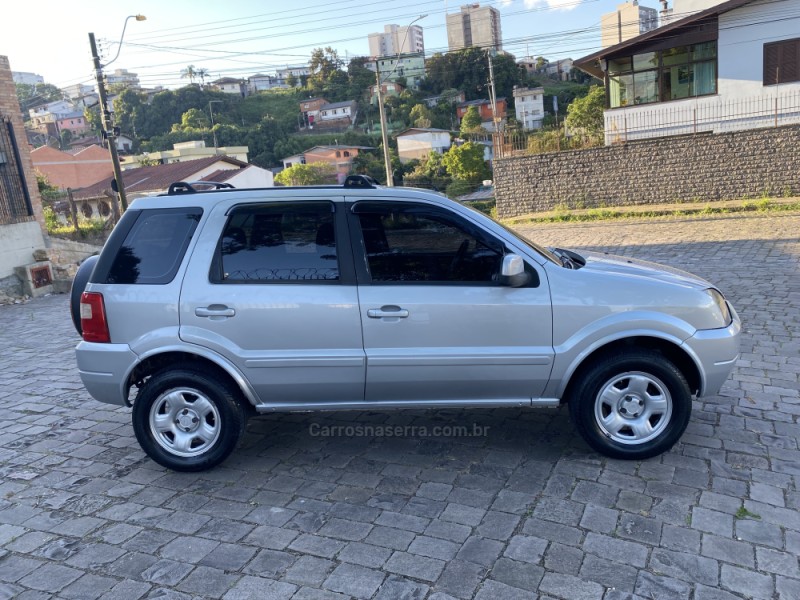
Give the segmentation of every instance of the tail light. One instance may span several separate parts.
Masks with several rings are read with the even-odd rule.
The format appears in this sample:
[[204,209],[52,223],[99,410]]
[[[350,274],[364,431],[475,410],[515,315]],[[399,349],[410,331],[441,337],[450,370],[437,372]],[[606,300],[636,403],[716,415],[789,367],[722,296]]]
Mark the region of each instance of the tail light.
[[80,306],[80,313],[83,339],[88,342],[106,343],[110,343],[110,338],[102,294],[95,292],[84,292],[81,297]]

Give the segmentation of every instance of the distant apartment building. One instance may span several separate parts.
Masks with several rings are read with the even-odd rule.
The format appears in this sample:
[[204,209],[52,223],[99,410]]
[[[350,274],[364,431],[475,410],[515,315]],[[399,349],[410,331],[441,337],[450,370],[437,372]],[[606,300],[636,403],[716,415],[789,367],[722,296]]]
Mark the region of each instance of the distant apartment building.
[[81,98],[93,93],[94,89],[92,85],[78,83],[73,85],[68,86],[61,88],[62,92],[69,98],[73,100]]
[[310,66],[305,66],[284,67],[286,68],[277,69],[276,73],[278,80],[278,85],[281,87],[288,87],[287,79],[294,76],[294,87],[299,87],[303,85],[302,78],[311,76]]
[[424,46],[423,31],[422,27],[415,25],[408,27],[401,27],[395,24],[384,25],[384,33],[373,33],[368,35],[370,54],[373,57],[380,57],[400,54],[417,53],[424,53]]
[[658,11],[653,8],[640,6],[637,0],[632,0],[619,5],[616,11],[604,14],[601,18],[601,46],[605,48],[633,38],[658,27]]
[[514,86],[513,93],[516,119],[521,125],[524,130],[532,130],[541,128],[544,116],[544,91],[543,87],[533,88],[520,87]]
[[502,39],[500,13],[495,7],[482,7],[477,3],[462,6],[460,12],[448,14],[446,18],[448,45],[450,51],[471,47],[491,48],[498,51],[502,50]]
[[43,76],[34,73],[28,72],[22,72],[12,71],[12,77],[14,84],[23,84],[32,85],[41,84],[45,82]]
[[127,69],[116,69],[111,73],[107,73],[105,76],[107,86],[116,86],[137,88],[140,87],[140,82],[138,76],[138,74],[129,72]]
[[420,84],[425,75],[425,60],[423,54],[420,53],[416,54],[404,54],[397,56],[391,56],[381,57],[375,61],[369,61],[364,64],[365,67],[373,71],[379,69],[382,82],[397,82],[398,79],[404,79],[406,87],[414,89],[419,89]]
[[257,92],[269,90],[279,87],[278,78],[274,75],[268,75],[259,73],[249,77],[247,80],[247,89],[249,94],[257,93]]

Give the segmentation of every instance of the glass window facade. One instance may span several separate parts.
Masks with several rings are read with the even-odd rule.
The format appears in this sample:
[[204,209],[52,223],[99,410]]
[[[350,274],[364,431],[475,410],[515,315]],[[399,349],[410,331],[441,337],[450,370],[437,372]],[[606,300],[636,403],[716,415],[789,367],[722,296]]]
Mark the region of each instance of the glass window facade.
[[612,108],[652,103],[717,93],[717,41],[710,41],[698,44],[676,47],[665,50],[644,53],[608,61],[608,80],[609,106]]

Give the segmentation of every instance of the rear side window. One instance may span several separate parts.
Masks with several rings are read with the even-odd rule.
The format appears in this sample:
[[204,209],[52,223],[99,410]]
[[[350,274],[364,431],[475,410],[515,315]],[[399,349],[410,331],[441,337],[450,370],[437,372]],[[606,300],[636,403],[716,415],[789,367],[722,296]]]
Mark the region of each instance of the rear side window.
[[334,221],[334,205],[329,202],[282,202],[270,204],[237,208],[231,214],[220,240],[216,268],[212,268],[212,281],[229,283],[269,283],[339,281],[340,275]]
[[105,282],[111,284],[167,284],[174,279],[202,214],[202,208],[186,208],[146,210],[141,212],[138,218],[128,232],[111,265]]

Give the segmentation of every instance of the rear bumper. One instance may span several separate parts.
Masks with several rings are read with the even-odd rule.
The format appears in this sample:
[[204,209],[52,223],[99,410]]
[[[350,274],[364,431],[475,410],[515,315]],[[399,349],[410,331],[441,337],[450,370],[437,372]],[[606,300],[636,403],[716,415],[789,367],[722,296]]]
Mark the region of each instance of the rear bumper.
[[701,369],[701,388],[698,395],[699,397],[716,395],[732,371],[739,357],[740,336],[742,324],[740,319],[733,306],[728,303],[732,318],[731,324],[726,328],[698,331],[684,343],[696,358]]
[[127,405],[127,390],[125,384],[128,374],[138,360],[138,356],[125,344],[94,343],[81,341],[76,348],[76,355],[80,377],[86,389],[93,398],[101,402],[119,405]]

